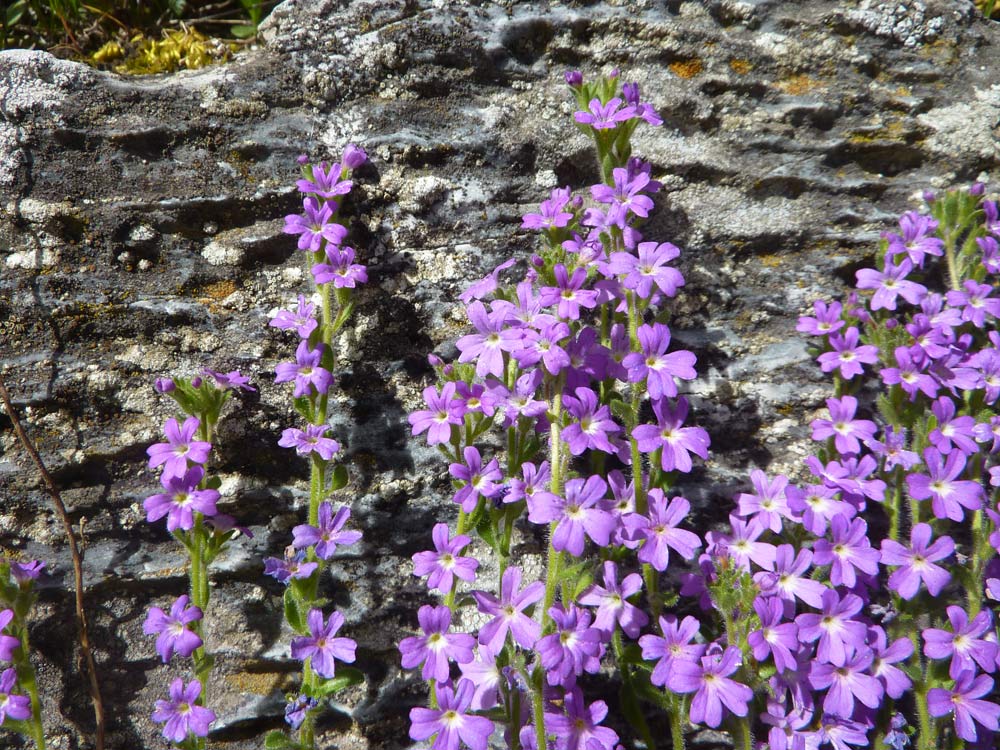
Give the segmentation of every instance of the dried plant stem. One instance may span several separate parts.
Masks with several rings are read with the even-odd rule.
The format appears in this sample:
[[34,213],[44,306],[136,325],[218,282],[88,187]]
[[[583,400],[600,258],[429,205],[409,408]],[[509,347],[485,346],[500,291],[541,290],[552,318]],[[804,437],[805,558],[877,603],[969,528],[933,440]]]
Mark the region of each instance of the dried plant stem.
[[83,578],[81,557],[71,523],[64,503],[53,479],[47,470],[38,452],[20,422],[11,402],[10,396],[1,376],[0,379],[0,397],[20,442],[35,464],[62,522],[69,545],[74,573],[74,587],[76,614],[78,623],[80,647],[87,667],[90,692],[94,710],[96,729],[96,750],[104,750],[105,720],[103,703],[100,692],[95,663],[90,645],[86,616],[83,601]]

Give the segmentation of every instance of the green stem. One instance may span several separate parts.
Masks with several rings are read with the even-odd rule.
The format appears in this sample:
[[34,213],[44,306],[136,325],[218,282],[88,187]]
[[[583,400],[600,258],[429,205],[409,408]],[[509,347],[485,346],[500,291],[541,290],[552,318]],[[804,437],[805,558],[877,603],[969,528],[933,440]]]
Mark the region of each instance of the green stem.
[[30,698],[31,712],[31,717],[27,724],[30,734],[38,750],[44,750],[46,746],[42,719],[42,711],[35,671],[28,656],[29,652],[28,628],[25,622],[21,629],[21,645],[14,658],[14,664],[17,674],[17,679]]
[[673,750],[684,750],[685,745],[684,738],[684,718],[686,714],[685,698],[673,694],[669,694],[671,708],[669,711],[671,738]]

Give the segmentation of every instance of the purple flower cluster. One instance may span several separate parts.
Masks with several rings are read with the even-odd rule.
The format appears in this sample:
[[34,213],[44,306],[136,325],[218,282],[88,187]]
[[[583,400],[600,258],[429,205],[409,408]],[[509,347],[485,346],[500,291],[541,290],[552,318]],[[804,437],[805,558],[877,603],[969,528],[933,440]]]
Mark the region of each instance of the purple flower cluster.
[[[458,362],[449,365],[432,356],[442,381],[423,390],[424,407],[410,414],[413,435],[423,434],[448,457],[460,522],[453,538],[444,523],[434,527],[434,549],[414,555],[415,573],[445,595],[443,605],[421,607],[418,617],[422,634],[404,638],[399,645],[404,668],[421,668],[423,678],[434,682],[438,708],[411,710],[411,739],[436,737],[433,748],[486,747],[494,724],[475,710],[504,715],[509,737],[516,733],[524,747],[594,750],[616,747],[617,733],[601,724],[608,711],[603,700],[587,704],[577,679],[598,671],[620,633],[635,640],[649,623],[649,616],[634,603],[643,593],[643,576],[610,559],[603,563],[600,585],[589,578],[567,579],[557,600],[554,566],[570,566],[590,550],[632,550],[633,565],[666,572],[671,553],[692,560],[702,540],[681,527],[691,503],[667,490],[675,475],[693,469],[693,457],[708,458],[709,438],[704,428],[686,424],[689,406],[678,385],[695,377],[695,354],[671,347],[671,329],[655,315],[659,305],[685,285],[680,271],[669,265],[681,252],[671,244],[644,241],[637,225],[649,216],[659,184],[651,178],[651,166],[625,153],[628,137],[640,121],[662,122],[632,83],[615,95],[616,79],[585,84],[575,75],[570,83],[583,109],[574,119],[594,137],[606,165],[606,180],[578,197],[567,187],[555,188],[538,209],[525,214],[521,227],[541,233],[542,248],[522,277],[505,286],[503,279],[517,266],[513,259],[504,263],[461,295],[473,332],[457,338]],[[545,580],[529,579],[523,567],[508,560],[518,519],[544,527],[551,542],[549,574]],[[501,557],[499,591],[475,589],[481,556],[475,551],[460,555],[474,542],[466,532],[472,530]],[[458,595],[464,583],[481,617],[478,632],[456,632]],[[493,457],[482,437],[494,424],[506,432],[506,455]],[[631,482],[621,471],[569,474],[570,463],[598,465],[608,462],[632,472]],[[525,693],[542,693],[541,700],[531,700]]]
[[[300,158],[303,176],[296,185],[303,196],[303,214],[286,216],[285,233],[299,235],[298,248],[306,252],[316,292],[311,299],[299,293],[296,308],[279,310],[270,320],[271,327],[296,333],[298,340],[294,361],[277,364],[275,383],[292,382],[295,410],[307,421],[302,428],[285,428],[277,444],[308,458],[311,472],[308,522],[293,527],[293,539],[282,558],[271,557],[264,559],[264,573],[285,584],[284,599],[286,619],[297,634],[291,642],[291,657],[303,661],[302,691],[290,699],[285,712],[287,724],[299,733],[297,745],[278,733],[281,746],[315,747],[314,727],[316,716],[329,693],[322,684],[335,677],[335,661],[353,663],[356,647],[354,640],[334,636],[345,622],[342,614],[333,611],[325,621],[318,589],[321,574],[339,548],[357,543],[362,532],[343,529],[352,512],[347,506],[336,507],[327,497],[347,484],[345,467],[333,465],[342,445],[330,435],[328,400],[334,381],[335,354],[334,339],[353,311],[352,291],[367,280],[367,269],[356,261],[356,250],[344,244],[349,232],[346,226],[338,221],[340,210],[354,183],[348,176],[368,160],[363,149],[350,144],[337,164],[310,165],[306,157]],[[360,673],[350,674],[346,681],[342,669],[337,681],[349,684],[361,680]]]

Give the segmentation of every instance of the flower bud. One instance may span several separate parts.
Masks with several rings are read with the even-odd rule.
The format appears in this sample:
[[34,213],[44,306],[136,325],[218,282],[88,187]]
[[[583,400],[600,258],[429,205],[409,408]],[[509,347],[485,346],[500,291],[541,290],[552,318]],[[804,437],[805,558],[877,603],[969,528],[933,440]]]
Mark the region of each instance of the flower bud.
[[191,381],[191,387],[198,389],[202,384],[202,378],[199,376],[195,376]]
[[975,196],[982,196],[985,192],[985,184],[981,182],[976,182],[970,187],[969,191],[970,195]]
[[157,378],[154,383],[154,389],[159,393],[166,394],[171,392],[177,388],[172,378]]
[[924,201],[929,204],[934,202],[936,199],[936,195],[934,191],[930,190],[924,190],[922,196]]
[[570,86],[580,86],[583,82],[583,77],[581,72],[577,70],[567,71],[564,74],[565,81]]
[[308,163],[309,159],[307,154],[302,154],[298,156],[296,161],[300,165],[304,165]]
[[353,170],[361,166],[367,162],[368,156],[364,149],[354,144],[349,144],[345,149],[341,161],[344,167]]

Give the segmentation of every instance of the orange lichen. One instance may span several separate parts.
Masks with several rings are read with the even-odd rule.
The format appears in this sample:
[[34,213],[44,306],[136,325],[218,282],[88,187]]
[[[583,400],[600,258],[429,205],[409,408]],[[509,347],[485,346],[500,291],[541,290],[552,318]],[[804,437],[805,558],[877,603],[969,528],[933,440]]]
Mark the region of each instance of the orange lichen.
[[703,64],[701,60],[696,58],[685,60],[681,60],[670,63],[668,67],[674,74],[683,79],[689,79],[699,74],[703,69]]
[[740,59],[733,59],[729,61],[730,68],[736,73],[740,75],[746,75],[754,68],[753,64],[748,61]]
[[778,82],[775,84],[777,88],[790,95],[801,95],[812,91],[823,86],[821,82],[803,74],[798,74]]

